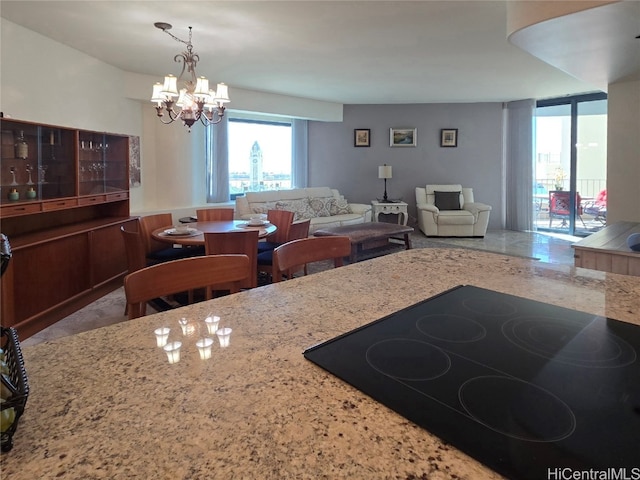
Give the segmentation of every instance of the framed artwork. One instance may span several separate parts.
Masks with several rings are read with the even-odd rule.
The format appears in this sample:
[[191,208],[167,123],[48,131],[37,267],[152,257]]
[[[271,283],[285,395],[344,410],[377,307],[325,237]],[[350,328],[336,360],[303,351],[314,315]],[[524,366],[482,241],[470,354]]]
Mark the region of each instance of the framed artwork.
[[417,146],[417,128],[390,128],[390,147],[413,147]]
[[354,129],[354,147],[370,147],[370,129]]
[[130,154],[129,172],[130,188],[141,187],[141,167],[140,144],[140,136],[129,136],[129,156]]
[[457,143],[458,129],[441,129],[441,133],[440,144],[441,147],[457,147]]

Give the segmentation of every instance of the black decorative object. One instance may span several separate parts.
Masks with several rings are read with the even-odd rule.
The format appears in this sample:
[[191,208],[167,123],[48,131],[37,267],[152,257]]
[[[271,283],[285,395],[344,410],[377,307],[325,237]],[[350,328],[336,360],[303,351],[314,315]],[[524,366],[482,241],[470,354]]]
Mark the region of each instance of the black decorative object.
[[11,450],[13,446],[13,435],[15,434],[18,424],[20,418],[24,412],[29,390],[28,382],[22,354],[19,343],[17,332],[14,328],[10,328],[0,327],[0,340],[3,352],[4,359],[3,360],[8,369],[8,373],[4,372],[0,375],[2,384],[2,395],[7,397],[0,407],[0,411],[3,417],[3,423],[10,417],[12,423],[6,427],[5,431],[0,433],[0,448],[3,452],[7,452]]

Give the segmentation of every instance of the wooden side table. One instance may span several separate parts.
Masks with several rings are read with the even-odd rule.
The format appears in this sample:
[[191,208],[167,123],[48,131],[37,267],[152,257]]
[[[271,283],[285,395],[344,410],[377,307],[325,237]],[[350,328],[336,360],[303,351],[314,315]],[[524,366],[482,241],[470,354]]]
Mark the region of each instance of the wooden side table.
[[380,214],[394,214],[398,215],[398,224],[407,225],[408,219],[408,204],[404,202],[395,202],[391,203],[385,202],[381,202],[377,200],[372,200],[371,202],[373,211],[372,214],[373,221],[378,222]]

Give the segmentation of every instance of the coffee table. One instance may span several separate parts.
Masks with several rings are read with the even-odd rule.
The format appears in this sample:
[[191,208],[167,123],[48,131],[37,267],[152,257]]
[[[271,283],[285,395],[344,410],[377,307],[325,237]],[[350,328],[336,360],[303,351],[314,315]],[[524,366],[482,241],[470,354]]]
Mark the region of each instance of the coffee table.
[[351,254],[349,258],[350,263],[356,261],[358,254],[366,250],[377,247],[388,245],[390,239],[400,237],[404,242],[406,250],[411,248],[411,243],[409,235],[414,229],[405,225],[381,222],[370,222],[361,224],[347,225],[321,229],[314,231],[314,236],[346,236],[350,239],[351,245]]

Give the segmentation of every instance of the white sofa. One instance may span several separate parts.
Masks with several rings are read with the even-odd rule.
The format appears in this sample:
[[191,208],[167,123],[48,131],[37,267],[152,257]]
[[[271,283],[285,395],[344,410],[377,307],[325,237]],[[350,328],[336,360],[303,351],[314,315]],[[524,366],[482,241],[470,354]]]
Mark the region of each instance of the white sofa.
[[[487,229],[491,210],[491,206],[481,203],[474,202],[473,188],[464,188],[458,184],[451,185],[428,185],[424,188],[418,186],[415,190],[417,207],[418,227],[427,236],[468,237],[484,237]],[[441,206],[445,205],[448,208],[438,208],[436,198],[437,191]]]
[[266,214],[268,210],[273,209],[291,210],[295,213],[294,221],[310,218],[310,234],[320,228],[324,228],[362,223],[371,221],[371,205],[348,203],[337,190],[326,187],[311,187],[296,189],[255,192],[247,192],[244,196],[236,197],[235,214],[238,219],[248,219],[251,215],[260,214]]

